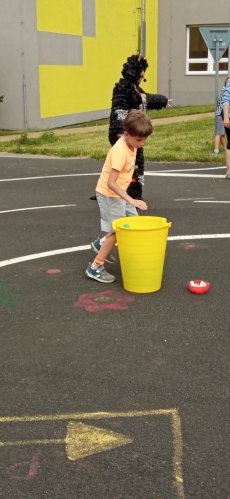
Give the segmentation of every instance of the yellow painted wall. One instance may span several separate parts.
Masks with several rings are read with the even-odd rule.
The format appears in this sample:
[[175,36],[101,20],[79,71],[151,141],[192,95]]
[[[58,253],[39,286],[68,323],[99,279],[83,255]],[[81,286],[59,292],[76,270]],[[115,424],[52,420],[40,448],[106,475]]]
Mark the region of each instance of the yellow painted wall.
[[146,0],[146,20],[147,24],[146,31],[146,57],[148,61],[149,65],[146,75],[147,82],[143,85],[143,89],[150,93],[157,93],[157,81],[158,49],[158,0]]
[[[140,0],[96,0],[96,38],[83,37],[83,66],[47,66],[41,65],[39,69],[40,89],[40,106],[42,118],[107,109],[111,107],[111,97],[114,84],[121,76],[122,67],[128,56],[137,53],[139,45],[139,29],[140,13],[137,9],[140,5]],[[82,35],[82,0],[37,0],[37,30],[59,33]],[[149,64],[147,75],[148,82],[144,88],[148,91],[155,92],[157,79],[156,68],[157,12],[157,0],[147,0],[147,15],[150,20],[147,24],[147,56]]]
[[56,33],[75,35],[82,35],[82,0],[37,0],[37,29],[40,31],[46,31]]

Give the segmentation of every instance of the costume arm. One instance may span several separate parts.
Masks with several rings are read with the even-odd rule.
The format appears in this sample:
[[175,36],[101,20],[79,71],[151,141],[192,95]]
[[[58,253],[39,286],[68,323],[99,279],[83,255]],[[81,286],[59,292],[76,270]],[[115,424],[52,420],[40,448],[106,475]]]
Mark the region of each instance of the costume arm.
[[168,102],[168,98],[160,94],[152,94],[146,93],[146,97],[147,109],[152,110],[158,110],[162,108],[165,108]]

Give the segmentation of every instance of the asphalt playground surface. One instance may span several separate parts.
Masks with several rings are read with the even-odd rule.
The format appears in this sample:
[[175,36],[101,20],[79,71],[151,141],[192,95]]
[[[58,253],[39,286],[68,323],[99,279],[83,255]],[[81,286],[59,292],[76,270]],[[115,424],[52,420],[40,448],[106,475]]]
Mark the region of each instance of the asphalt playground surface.
[[[162,287],[159,292],[147,294],[134,294],[126,292],[123,287],[117,248],[114,253],[118,261],[113,265],[106,264],[106,269],[116,276],[116,282],[106,285],[85,277],[85,269],[94,256],[88,245],[100,235],[99,214],[96,202],[91,200],[102,164],[98,161],[0,155],[0,310],[1,314],[0,385],[1,389],[0,422],[0,497],[12,499],[22,498],[33,499],[230,499],[230,468],[229,411],[230,381],[229,342],[230,194],[230,182],[224,178],[225,168],[223,164],[188,164],[146,163],[144,198],[148,205],[148,211],[140,214],[164,217],[172,222],[167,247]],[[200,296],[190,293],[186,284],[193,279],[209,280],[211,287],[207,294]],[[137,241],[136,251],[141,251],[141,241]]]

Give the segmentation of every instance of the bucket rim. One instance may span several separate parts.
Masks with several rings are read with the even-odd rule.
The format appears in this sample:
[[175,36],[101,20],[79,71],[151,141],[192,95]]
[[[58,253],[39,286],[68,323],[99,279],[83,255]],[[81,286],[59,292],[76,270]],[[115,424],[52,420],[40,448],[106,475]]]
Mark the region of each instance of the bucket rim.
[[138,229],[123,227],[113,227],[116,231],[120,230],[129,231],[129,232],[134,231],[151,231],[160,230],[168,228],[170,228],[172,224],[170,223],[169,223],[166,225],[161,227],[149,228],[136,228]]
[[[142,227],[136,228],[120,226],[115,224],[116,220],[115,219],[112,223],[112,226],[114,230],[135,231],[147,231],[160,230],[164,229],[169,228],[172,226],[172,222],[168,222],[164,224],[166,225],[162,225],[158,227],[146,228]],[[164,218],[162,217],[157,217],[160,218]]]

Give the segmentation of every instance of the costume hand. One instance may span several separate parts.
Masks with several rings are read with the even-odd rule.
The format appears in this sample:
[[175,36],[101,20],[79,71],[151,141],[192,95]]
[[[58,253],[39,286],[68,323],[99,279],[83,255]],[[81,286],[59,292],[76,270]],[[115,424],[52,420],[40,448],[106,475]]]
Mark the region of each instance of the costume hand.
[[137,208],[141,209],[142,210],[147,210],[147,208],[148,208],[146,203],[144,201],[136,199],[135,200],[134,198],[132,203],[129,204],[131,204]]
[[167,108],[171,107],[171,104],[170,104],[173,99],[168,99],[166,107]]

